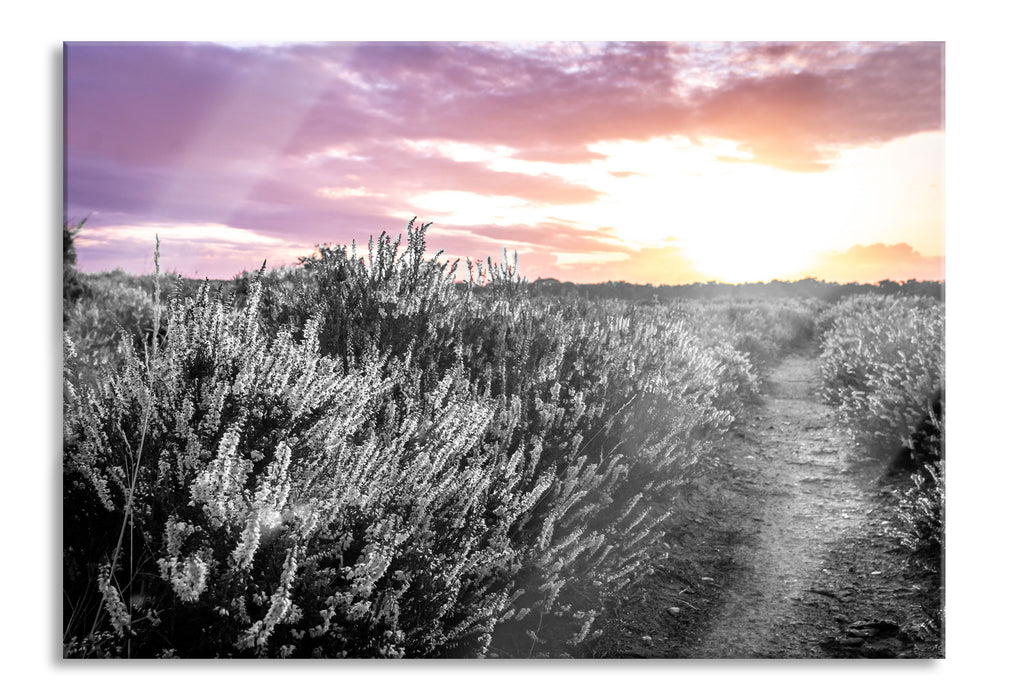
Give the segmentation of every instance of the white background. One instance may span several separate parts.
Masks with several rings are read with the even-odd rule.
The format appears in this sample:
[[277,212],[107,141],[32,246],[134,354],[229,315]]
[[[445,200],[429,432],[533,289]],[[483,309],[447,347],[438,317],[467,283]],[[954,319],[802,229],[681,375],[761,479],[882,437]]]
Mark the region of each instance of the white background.
[[[1,35],[2,97],[0,108],[3,289],[2,458],[0,667],[7,696],[98,698],[135,695],[145,698],[275,696],[528,697],[812,697],[819,698],[946,697],[976,690],[985,698],[1004,688],[1006,513],[1006,362],[1007,174],[1004,26],[996,4],[972,0],[953,3],[848,0],[844,2],[672,2],[633,0],[606,3],[535,0],[482,1],[214,2],[207,0],[42,2],[7,5]],[[584,39],[723,40],[946,40],[947,98],[948,428],[948,607],[947,660],[926,662],[754,661],[745,662],[625,661],[522,662],[78,663],[60,660],[60,478],[61,436],[60,341],[62,188],[62,42],[66,40],[567,40]]]

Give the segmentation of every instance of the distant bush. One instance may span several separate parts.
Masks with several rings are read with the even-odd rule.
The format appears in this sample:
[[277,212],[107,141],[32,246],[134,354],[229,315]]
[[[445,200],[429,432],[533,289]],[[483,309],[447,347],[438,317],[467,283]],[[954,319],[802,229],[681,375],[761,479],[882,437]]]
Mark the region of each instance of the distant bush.
[[[755,300],[738,300],[722,299],[713,301],[702,301],[683,304],[683,308],[702,337],[712,345],[722,344],[743,355],[758,376],[763,376],[769,366],[773,365],[782,354],[797,351],[807,346],[813,338],[816,320],[823,304],[813,299]],[[759,390],[759,386],[754,386],[753,393]]]
[[80,280],[76,266],[77,262],[76,248],[74,240],[86,221],[82,220],[76,224],[70,224],[64,221],[63,228],[63,312],[64,324],[67,319],[69,311],[81,296],[83,292],[83,286]]
[[123,337],[138,351],[142,351],[147,338],[153,329],[155,307],[150,293],[144,290],[140,282],[121,270],[110,272],[78,275],[80,294],[74,305],[65,310],[64,330],[74,339],[78,361],[81,365],[95,369],[106,364],[118,363],[118,347]]

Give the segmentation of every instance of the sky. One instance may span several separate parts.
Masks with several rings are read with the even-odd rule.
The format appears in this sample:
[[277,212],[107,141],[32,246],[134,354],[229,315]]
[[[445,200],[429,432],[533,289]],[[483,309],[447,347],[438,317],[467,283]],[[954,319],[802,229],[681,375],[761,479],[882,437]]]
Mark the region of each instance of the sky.
[[243,270],[293,264],[320,243],[342,244],[404,231],[409,219],[432,223],[427,244],[447,257],[500,258],[502,248],[518,252],[522,275],[585,282],[612,280],[659,284],[760,281],[810,277],[840,282],[944,278],[944,45],[940,43],[839,43],[370,42],[290,44],[70,43],[64,46],[64,218],[88,220],[77,241],[80,269],[152,272],[155,232],[161,239],[162,268],[193,277],[230,278]]

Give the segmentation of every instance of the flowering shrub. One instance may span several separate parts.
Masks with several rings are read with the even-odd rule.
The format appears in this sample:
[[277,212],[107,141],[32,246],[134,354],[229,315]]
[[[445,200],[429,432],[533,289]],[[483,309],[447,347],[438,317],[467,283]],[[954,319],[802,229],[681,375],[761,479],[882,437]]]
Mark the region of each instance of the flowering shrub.
[[942,303],[925,297],[871,296],[849,297],[837,304],[822,335],[820,366],[825,401],[839,407],[841,418],[859,441],[868,449],[890,456],[903,443],[911,441],[915,428],[928,411],[931,400],[945,385],[945,312]]
[[905,457],[899,461],[914,470],[910,477],[913,484],[903,492],[898,504],[894,532],[904,546],[929,570],[938,571],[941,566],[945,499],[944,418],[943,397],[945,380],[944,305],[930,298],[902,296],[856,296],[839,303],[819,322],[822,348],[820,363],[824,397],[839,408],[839,413],[853,435],[867,451],[893,459],[895,454]]
[[[508,489],[523,461],[519,458],[491,465],[488,451],[475,449],[492,413],[486,402],[468,399],[464,378],[449,373],[426,399],[426,406],[400,418],[384,399],[409,368],[373,362],[349,373],[318,352],[318,323],[309,324],[298,342],[288,330],[267,341],[258,331],[254,299],[241,314],[204,292],[196,300],[174,302],[168,320],[167,345],[143,360],[124,342],[125,368],[99,387],[67,402],[65,451],[66,535],[67,556],[82,567],[69,567],[64,586],[81,601],[96,582],[104,604],[94,613],[133,645],[133,655],[158,655],[169,645],[186,656],[257,654],[391,655],[432,652],[480,633],[509,600],[508,582],[496,583],[515,558],[506,533],[539,492]],[[423,624],[402,624],[419,615]]]
[[709,342],[724,344],[745,355],[750,364],[760,373],[783,353],[797,350],[806,346],[813,337],[815,322],[824,304],[814,299],[784,299],[775,301],[759,300],[725,300],[703,301],[685,305],[686,310],[694,319],[694,324],[703,329],[701,333]]
[[301,266],[249,279],[236,300],[203,288],[192,298],[175,291],[161,331],[161,304],[153,304],[153,326],[146,345],[121,337],[112,367],[87,383],[72,325],[65,340],[64,573],[66,654],[151,656],[432,656],[544,654],[588,639],[603,603],[664,555],[662,523],[674,505],[678,490],[700,468],[741,409],[740,396],[755,389],[756,373],[738,335],[703,315],[671,307],[533,296],[512,263],[471,266],[469,281],[457,284],[455,267],[425,253],[424,228],[409,225],[406,249],[384,236],[370,244],[367,260],[353,248],[323,247]]
[[79,362],[94,368],[118,360],[117,350],[121,337],[125,335],[138,351],[142,351],[146,336],[153,332],[154,306],[150,293],[146,292],[137,281],[118,269],[114,272],[76,276],[82,286],[82,291],[75,304],[66,309],[64,328],[75,340]]
[[942,557],[944,539],[945,487],[945,458],[924,465],[922,470],[911,475],[913,484],[902,496],[898,508],[898,522],[894,529],[904,547],[913,553],[918,561],[931,570],[938,571]]

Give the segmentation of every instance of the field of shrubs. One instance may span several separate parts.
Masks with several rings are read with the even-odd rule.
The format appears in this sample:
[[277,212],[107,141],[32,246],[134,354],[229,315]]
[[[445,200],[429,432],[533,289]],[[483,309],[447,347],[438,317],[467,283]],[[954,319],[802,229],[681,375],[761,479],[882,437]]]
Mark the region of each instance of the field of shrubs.
[[[573,655],[597,633],[608,602],[668,554],[663,535],[681,489],[713,464],[721,440],[759,395],[765,370],[780,355],[821,342],[825,398],[838,406],[855,439],[883,450],[903,444],[920,453],[921,421],[943,381],[943,304],[921,296],[850,296],[833,306],[815,298],[678,300],[607,298],[527,283],[514,260],[451,263],[425,249],[425,227],[410,223],[404,241],[381,235],[366,248],[322,246],[300,265],[203,285],[158,274],[137,280],[120,273],[84,275],[65,269],[64,354],[64,655],[77,657],[523,657]],[[941,542],[942,459],[922,462],[902,510],[903,538],[914,549]]]
[[902,498],[895,530],[904,545],[913,552],[924,566],[937,570],[941,564],[945,485],[944,427],[945,379],[945,311],[943,303],[924,296],[860,296],[848,297],[819,316],[822,349],[820,360],[824,400],[838,408],[838,415],[864,453],[890,460],[891,470],[909,473],[914,485]]

